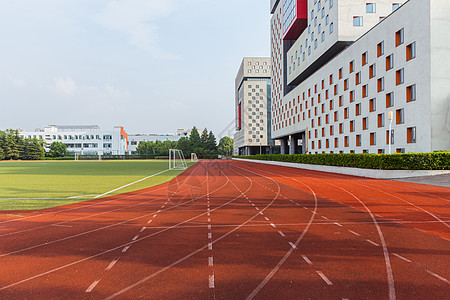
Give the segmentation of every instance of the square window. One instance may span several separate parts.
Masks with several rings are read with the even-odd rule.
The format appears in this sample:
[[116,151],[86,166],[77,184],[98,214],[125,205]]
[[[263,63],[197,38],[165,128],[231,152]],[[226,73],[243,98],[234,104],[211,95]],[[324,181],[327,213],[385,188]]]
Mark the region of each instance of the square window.
[[366,3],[366,13],[376,13],[376,4],[374,3]]
[[363,17],[361,16],[354,16],[353,19],[353,26],[356,27],[362,27],[363,25]]

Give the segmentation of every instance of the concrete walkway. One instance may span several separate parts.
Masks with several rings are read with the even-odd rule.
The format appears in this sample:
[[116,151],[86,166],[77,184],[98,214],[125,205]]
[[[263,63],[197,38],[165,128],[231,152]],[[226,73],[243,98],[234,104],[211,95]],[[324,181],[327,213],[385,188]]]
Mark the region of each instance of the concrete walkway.
[[445,187],[449,187],[450,189],[450,174],[443,174],[441,175],[416,177],[394,179],[391,180],[415,183],[429,185]]

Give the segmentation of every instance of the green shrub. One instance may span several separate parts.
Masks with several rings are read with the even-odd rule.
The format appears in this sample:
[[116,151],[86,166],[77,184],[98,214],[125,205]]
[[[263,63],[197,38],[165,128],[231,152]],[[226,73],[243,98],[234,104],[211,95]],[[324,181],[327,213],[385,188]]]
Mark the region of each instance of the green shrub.
[[317,154],[311,155],[307,154],[281,155],[274,154],[268,155],[238,156],[233,156],[237,158],[273,161],[289,162],[305,164],[310,164],[349,167],[371,169],[398,170],[450,170],[450,152],[434,152],[432,153],[419,153],[397,154]]

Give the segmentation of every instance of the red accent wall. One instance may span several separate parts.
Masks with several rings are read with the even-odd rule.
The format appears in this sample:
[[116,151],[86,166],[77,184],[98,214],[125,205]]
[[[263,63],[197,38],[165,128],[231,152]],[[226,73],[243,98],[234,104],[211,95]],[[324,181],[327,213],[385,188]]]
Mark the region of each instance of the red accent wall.
[[126,143],[126,148],[128,151],[128,135],[126,132],[125,134],[124,127],[121,127],[121,130],[120,135],[125,137]]
[[241,104],[239,104],[238,107],[238,128],[241,129],[242,127],[242,115],[241,108]]
[[283,40],[296,40],[307,27],[308,11],[307,0],[297,0],[297,15],[296,17],[290,25],[288,29],[285,33],[283,37]]

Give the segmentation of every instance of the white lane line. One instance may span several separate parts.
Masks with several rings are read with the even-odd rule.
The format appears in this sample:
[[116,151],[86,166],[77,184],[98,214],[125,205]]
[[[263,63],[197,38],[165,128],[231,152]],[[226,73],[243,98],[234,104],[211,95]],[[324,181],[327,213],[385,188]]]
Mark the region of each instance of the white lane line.
[[97,199],[102,197],[119,190],[132,185],[140,182],[150,178],[161,174],[166,172],[170,170],[171,169],[167,169],[167,170],[162,171],[152,175],[146,177],[136,181],[120,187],[107,192],[103,194],[97,196],[92,199]]
[[291,242],[289,242],[290,246],[294,249],[297,249],[296,245]]
[[68,225],[53,224],[50,226],[60,227],[69,228],[73,227]]
[[115,259],[104,269],[107,271],[111,270],[116,263],[118,262],[119,258]]
[[337,222],[332,223],[340,227],[342,227],[344,226]]
[[427,269],[427,273],[428,273],[433,276],[437,278],[442,281],[443,281],[448,284],[450,284],[450,281],[443,277],[435,273],[428,270]]
[[443,239],[449,242],[450,242],[450,239],[444,237],[440,237]]
[[86,290],[85,292],[88,293],[90,293],[97,285],[100,281],[102,279],[98,280],[97,280],[92,283]]
[[208,234],[208,239],[212,239],[212,234],[210,231]]
[[278,232],[282,237],[286,237],[286,236],[283,232],[279,231]]
[[317,274],[325,281],[327,285],[333,285],[333,283],[320,271],[316,271]]
[[127,246],[123,248],[122,252],[124,253],[132,246]]
[[211,230],[211,224],[208,224],[208,230]]
[[154,220],[150,220],[146,223],[149,224]]
[[276,228],[276,226],[272,223],[269,224],[274,228]]
[[360,234],[355,232],[351,230],[347,230],[354,235],[359,236],[360,238],[361,235]]
[[154,218],[158,215],[154,214],[156,215],[153,215],[153,219]]
[[207,215],[208,216],[210,216],[210,212],[208,210]]
[[308,210],[308,208],[306,207],[302,207],[306,210]]
[[132,240],[134,241],[138,239],[139,237],[139,235],[136,235]]
[[213,257],[209,257],[208,260],[208,266],[212,267],[213,265]]
[[211,222],[211,220],[212,219],[208,218],[208,222]]
[[309,258],[304,255],[301,255],[304,260],[310,265],[314,265],[313,264],[309,259]]
[[140,230],[140,234],[141,233],[146,230],[146,227],[144,227]]
[[264,215],[263,212],[260,211],[259,213],[260,215]]
[[162,211],[160,210],[158,210],[157,213],[158,214]]
[[266,221],[268,221],[270,220],[266,217],[264,217]]
[[209,275],[209,288],[213,288],[215,287],[214,280],[214,275]]
[[259,211],[260,209],[258,207],[254,207],[257,208],[255,209]]
[[212,243],[208,243],[208,250],[212,250]]
[[330,220],[330,219],[324,216],[321,216],[322,218],[326,220]]
[[255,206],[255,204],[253,203],[250,204],[253,206]]
[[370,239],[366,239],[366,241],[375,246],[379,247],[380,245],[375,242],[371,241]]
[[409,263],[413,262],[412,261],[398,254],[394,253],[393,254],[393,255],[400,259],[405,261]]

